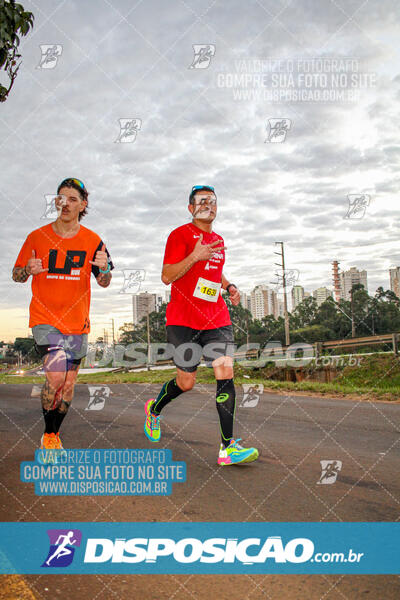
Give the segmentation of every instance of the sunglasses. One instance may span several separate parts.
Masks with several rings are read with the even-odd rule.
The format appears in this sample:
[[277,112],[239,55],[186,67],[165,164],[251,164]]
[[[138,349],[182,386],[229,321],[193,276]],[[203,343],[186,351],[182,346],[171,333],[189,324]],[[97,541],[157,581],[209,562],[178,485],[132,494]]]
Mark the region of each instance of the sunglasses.
[[209,198],[211,199],[205,198],[201,198],[200,201],[196,202],[196,205],[199,206],[203,206],[207,203],[211,206],[216,206],[217,202],[218,201],[214,198]]
[[72,182],[79,186],[81,189],[85,190],[85,186],[84,186],[83,182],[78,179],[74,178],[68,178],[64,180],[63,180],[59,187],[60,188],[65,184]]
[[207,188],[213,191],[214,193],[214,187],[207,185],[197,185],[192,187],[192,192],[197,190],[201,190],[202,189]]

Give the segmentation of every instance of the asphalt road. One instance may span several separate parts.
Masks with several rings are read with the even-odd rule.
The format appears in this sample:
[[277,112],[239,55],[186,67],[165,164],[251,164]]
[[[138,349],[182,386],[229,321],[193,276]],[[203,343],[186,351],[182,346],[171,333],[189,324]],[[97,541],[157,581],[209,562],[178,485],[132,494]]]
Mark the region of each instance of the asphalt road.
[[[400,404],[346,400],[268,393],[261,396],[255,407],[241,406],[243,393],[238,385],[236,437],[242,437],[244,445],[256,446],[260,452],[259,461],[240,467],[217,467],[219,436],[214,385],[201,385],[170,404],[163,413],[161,447],[171,448],[174,459],[187,462],[187,482],[175,485],[171,497],[39,497],[34,495],[33,484],[19,482],[19,462],[32,459],[42,433],[40,399],[31,396],[32,384],[0,385],[0,452],[1,456],[0,521],[396,521],[400,515],[400,479],[398,475],[400,452]],[[400,598],[400,578],[392,575],[372,576],[322,576],[221,575],[89,576],[33,575],[22,578],[4,577],[0,598],[57,598],[93,600],[112,599],[215,599],[325,600],[370,598],[388,600]],[[110,385],[111,393],[101,410],[86,410],[90,397],[87,385],[77,386],[73,404],[61,430],[63,446],[73,448],[154,448],[143,434],[144,402],[158,393],[160,387],[144,384]],[[335,484],[320,486],[321,460],[342,461]]]

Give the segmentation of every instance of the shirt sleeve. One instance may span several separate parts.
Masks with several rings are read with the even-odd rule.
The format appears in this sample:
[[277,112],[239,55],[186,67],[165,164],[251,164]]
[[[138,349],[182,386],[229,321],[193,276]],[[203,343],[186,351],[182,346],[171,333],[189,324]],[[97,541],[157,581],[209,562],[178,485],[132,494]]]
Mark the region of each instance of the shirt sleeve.
[[174,230],[170,234],[167,240],[164,256],[163,264],[175,264],[179,262],[184,259],[187,255],[187,246],[184,237],[180,231]]
[[[101,250],[104,243],[101,239],[99,243],[91,259],[93,262],[95,259],[96,252]],[[110,264],[110,270],[113,270],[114,268],[113,262],[112,262],[110,254],[107,248],[108,247],[105,247],[105,251],[107,255],[109,264]],[[92,271],[93,275],[97,278],[97,277],[100,273],[99,267],[95,265],[92,265]]]
[[19,253],[15,263],[14,267],[24,267],[27,263],[30,258],[32,258],[32,251],[34,248],[33,242],[30,233],[26,239]]

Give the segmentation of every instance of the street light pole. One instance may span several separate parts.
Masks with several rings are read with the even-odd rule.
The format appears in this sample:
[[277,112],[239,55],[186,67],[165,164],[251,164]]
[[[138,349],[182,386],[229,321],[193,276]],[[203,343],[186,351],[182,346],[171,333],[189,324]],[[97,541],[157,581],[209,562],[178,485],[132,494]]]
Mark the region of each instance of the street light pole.
[[111,319],[112,323],[112,333],[113,343],[113,347],[115,347],[115,340],[114,323],[114,318]]
[[281,247],[281,252],[273,252],[281,257],[281,263],[274,263],[282,268],[283,293],[284,297],[284,311],[285,333],[285,345],[289,347],[290,343],[289,317],[288,313],[287,304],[286,278],[285,267],[284,250],[284,246],[283,242],[275,242],[275,244],[279,244]]
[[353,286],[350,291],[351,299],[351,318],[352,334],[352,338],[355,338],[356,336],[355,324],[354,313],[353,291]]
[[150,296],[148,296],[147,299],[147,319],[146,317],[147,325],[147,342],[148,346],[147,361],[147,370],[150,370],[151,351],[150,344],[150,331],[149,314],[149,310]]

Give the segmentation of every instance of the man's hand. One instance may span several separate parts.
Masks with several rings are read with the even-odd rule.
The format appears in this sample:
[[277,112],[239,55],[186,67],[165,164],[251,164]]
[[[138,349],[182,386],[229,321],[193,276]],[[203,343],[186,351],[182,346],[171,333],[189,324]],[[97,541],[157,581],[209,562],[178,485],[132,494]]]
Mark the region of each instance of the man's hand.
[[236,287],[235,286],[231,286],[229,290],[229,298],[232,304],[232,305],[236,306],[239,304],[240,300],[240,294]]
[[106,252],[105,251],[105,246],[103,243],[101,250],[96,251],[95,259],[94,261],[90,261],[88,262],[100,268],[98,269],[106,270],[108,265],[108,257]]
[[27,273],[29,274],[36,275],[49,270],[48,268],[43,268],[42,261],[41,259],[37,259],[36,256],[35,250],[32,250],[32,255],[30,259],[29,259],[25,268]]
[[209,260],[216,252],[221,251],[227,248],[224,246],[216,246],[216,244],[220,243],[220,240],[217,240],[209,244],[202,244],[203,234],[201,234],[192,252],[192,256],[194,261],[195,262],[203,260]]

